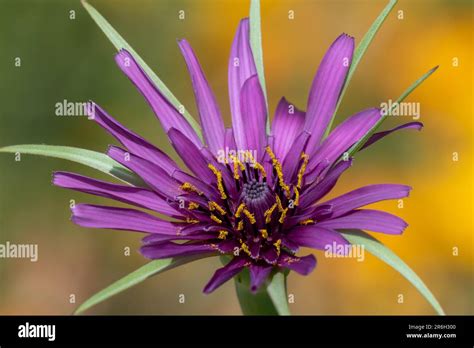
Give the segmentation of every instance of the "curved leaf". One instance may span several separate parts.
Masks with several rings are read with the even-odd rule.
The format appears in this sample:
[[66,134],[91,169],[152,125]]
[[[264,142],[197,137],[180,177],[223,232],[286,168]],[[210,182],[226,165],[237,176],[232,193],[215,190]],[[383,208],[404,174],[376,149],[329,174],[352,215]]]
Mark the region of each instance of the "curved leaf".
[[188,257],[163,259],[159,260],[155,260],[146,264],[135,271],[129,274],[100,291],[91,297],[83,303],[75,310],[74,314],[79,314],[94,306],[127,289],[145,280],[150,277],[171,269],[198,259],[212,255],[203,256],[202,255]]
[[[140,66],[150,78],[158,89],[168,100],[175,108],[179,110],[182,104],[162,81],[136,52],[94,7],[84,0],[81,0],[82,4],[89,14],[100,28],[115,47],[117,50],[126,49],[135,59]],[[200,127],[196,120],[192,117],[185,108],[183,115],[187,121],[188,121],[199,137],[202,141],[202,135]]]
[[362,58],[378,31],[393,8],[396,4],[398,0],[390,0],[389,2],[376,19],[362,39],[358,46],[355,49],[352,61],[346,80],[345,85],[341,93],[334,113],[329,123],[325,133],[325,137],[328,135],[332,127],[333,122],[337,112],[346,90],[355,71]]
[[254,59],[257,72],[266,102],[267,110],[266,132],[270,135],[270,121],[268,107],[268,103],[264,73],[263,53],[262,44],[261,24],[260,7],[260,0],[251,0],[249,20],[250,24],[250,43],[252,52]]
[[24,145],[16,145],[0,148],[0,152],[28,154],[52,157],[68,160],[88,166],[110,175],[126,183],[137,186],[146,186],[140,178],[132,172],[106,155],[105,154],[89,150],[79,148],[64,146],[46,145],[40,144],[38,145],[30,144]]
[[[346,156],[350,157],[354,155],[367,141],[377,130],[387,117],[391,113],[386,113],[388,114],[383,114],[380,118],[368,132],[356,143],[348,150]],[[392,109],[396,105],[401,102],[410,94],[423,82],[437,70],[438,66],[436,66],[423,75],[418,79],[404,91],[400,97],[394,102]]]
[[397,271],[409,281],[423,296],[431,305],[439,315],[445,315],[445,314],[441,306],[434,296],[424,283],[410,267],[388,248],[376,239],[364,231],[358,230],[341,230],[341,232],[348,241],[352,244],[356,244],[364,246],[365,249],[386,263]]

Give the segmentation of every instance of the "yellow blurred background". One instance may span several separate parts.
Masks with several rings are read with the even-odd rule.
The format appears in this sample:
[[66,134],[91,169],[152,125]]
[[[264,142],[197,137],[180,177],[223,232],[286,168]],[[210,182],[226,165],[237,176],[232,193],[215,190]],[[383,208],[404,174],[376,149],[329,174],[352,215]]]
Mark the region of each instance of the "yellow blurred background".
[[[361,62],[339,111],[337,122],[362,109],[397,97],[417,78],[434,66],[439,65],[438,71],[417,89],[406,101],[420,102],[423,130],[396,133],[357,155],[354,166],[343,177],[332,195],[373,183],[403,183],[415,188],[400,210],[396,201],[373,205],[403,217],[410,225],[402,236],[375,235],[398,254],[427,284],[448,314],[473,314],[473,207],[472,168],[473,82],[472,1],[402,0],[397,4]],[[156,119],[132,84],[123,76],[113,61],[114,48],[77,1],[0,0],[0,67],[2,104],[0,108],[0,146],[27,143],[41,143],[76,146],[101,151],[115,141],[85,117],[56,117],[54,105],[58,102],[94,100],[120,121],[176,157]],[[13,155],[1,154],[0,159],[0,243],[38,243],[39,261],[0,259],[0,314],[69,314],[80,303],[97,291],[144,264],[146,260],[137,252],[141,235],[129,232],[79,228],[69,221],[69,201],[106,204],[111,201],[53,187],[50,180],[52,170],[69,170],[100,178],[107,178],[90,169],[68,162],[25,155],[16,163]],[[97,0],[91,2],[140,54],[192,113],[197,116],[190,80],[175,40],[184,37],[191,43],[215,92],[228,126],[230,122],[227,94],[227,61],[233,36],[239,19],[248,15],[249,2],[240,0],[119,1]],[[311,81],[325,50],[341,32],[349,33],[359,41],[387,2],[380,0],[313,1],[309,0],[262,0],[262,24],[265,71],[271,114],[282,95],[304,109]],[[290,305],[293,314],[434,314],[433,310],[411,284],[395,271],[370,254],[360,263],[353,259],[328,259],[317,251],[318,266],[310,276],[289,275],[289,293],[294,295],[295,303]],[[240,314],[232,281],[210,295],[202,295],[202,288],[219,264],[218,258],[199,261],[154,277],[94,308],[90,313],[106,314]],[[394,117],[385,122],[385,129],[412,119]],[[178,18],[179,10],[185,10],[185,21]],[[21,67],[15,67],[15,57],[21,57]],[[125,247],[131,247],[131,256],[124,256]],[[185,294],[185,304],[179,303],[179,294]],[[453,161],[453,153],[458,153],[458,161]],[[291,10],[295,19],[288,19]]]

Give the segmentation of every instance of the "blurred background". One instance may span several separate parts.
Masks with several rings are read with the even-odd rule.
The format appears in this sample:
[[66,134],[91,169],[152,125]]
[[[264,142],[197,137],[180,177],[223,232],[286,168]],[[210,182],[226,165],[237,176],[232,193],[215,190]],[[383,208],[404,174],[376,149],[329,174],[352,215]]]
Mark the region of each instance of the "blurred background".
[[[339,111],[337,122],[362,109],[397,97],[416,79],[434,66],[440,65],[438,70],[406,100],[420,103],[423,132],[407,131],[394,134],[357,156],[354,166],[341,180],[333,195],[371,183],[404,183],[414,187],[402,210],[394,200],[373,206],[399,215],[410,223],[403,236],[376,235],[416,271],[436,296],[448,314],[473,314],[473,209],[472,166],[473,84],[472,1],[407,1],[400,0],[383,26],[356,72]],[[153,114],[135,88],[115,65],[113,57],[115,50],[78,1],[50,0],[0,0],[0,145],[39,143],[75,146],[103,152],[114,140],[85,117],[59,117],[55,115],[55,104],[64,100],[82,102],[92,99],[120,121],[177,158]],[[25,155],[16,163],[13,154],[0,154],[0,242],[39,244],[39,260],[35,263],[22,259],[0,259],[0,314],[69,314],[80,303],[99,290],[147,262],[137,251],[141,235],[129,232],[80,228],[70,222],[69,200],[108,205],[110,201],[54,187],[50,184],[52,170],[65,170],[105,179],[104,175],[80,165],[60,160]],[[233,36],[239,19],[248,15],[249,2],[225,0],[134,1],[90,0],[91,4],[99,10],[155,71],[193,115],[197,115],[190,80],[175,39],[186,38],[191,43],[215,92],[228,126],[230,122],[227,89],[227,61]],[[262,0],[262,23],[265,70],[271,114],[282,95],[304,110],[312,79],[324,52],[341,32],[349,33],[359,41],[387,2],[376,0],[352,1]],[[295,303],[290,305],[293,314],[434,314],[433,310],[409,282],[381,261],[366,253],[365,263],[352,259],[327,259],[317,252],[318,266],[310,276],[289,275],[289,293],[294,295]],[[92,309],[89,313],[104,314],[240,314],[233,283],[229,282],[211,295],[203,295],[201,290],[219,264],[219,259],[207,259],[183,266],[148,280]],[[392,117],[383,126],[387,128],[412,119]],[[185,20],[179,20],[179,10],[185,10]],[[179,294],[185,294],[185,304],[179,303]],[[131,248],[131,256],[124,256],[125,247]],[[16,58],[21,58],[21,66],[15,66]],[[458,153],[458,161],[453,161],[453,153]],[[400,293],[405,301],[398,302]]]

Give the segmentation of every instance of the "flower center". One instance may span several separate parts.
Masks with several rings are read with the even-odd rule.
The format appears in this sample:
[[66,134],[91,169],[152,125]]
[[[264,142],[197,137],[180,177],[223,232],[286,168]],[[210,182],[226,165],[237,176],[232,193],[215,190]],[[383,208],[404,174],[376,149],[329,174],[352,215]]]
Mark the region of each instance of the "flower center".
[[268,186],[266,183],[257,181],[256,179],[253,179],[243,185],[242,198],[245,203],[248,204],[252,202],[257,203],[265,199],[269,192]]

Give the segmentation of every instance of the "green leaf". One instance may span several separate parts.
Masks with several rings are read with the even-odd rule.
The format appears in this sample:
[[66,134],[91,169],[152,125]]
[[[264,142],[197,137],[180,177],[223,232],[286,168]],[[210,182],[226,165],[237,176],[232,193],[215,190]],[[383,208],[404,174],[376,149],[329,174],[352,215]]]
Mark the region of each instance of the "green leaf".
[[368,31],[364,36],[355,50],[354,53],[351,65],[349,69],[344,88],[341,93],[334,113],[330,121],[326,130],[325,137],[329,134],[334,120],[343,97],[353,75],[357,67],[361,60],[371,43],[377,33],[385,20],[397,2],[397,0],[390,0],[389,2],[376,19],[372,24]]
[[439,303],[431,292],[423,282],[411,268],[394,253],[379,241],[365,232],[360,230],[342,230],[341,232],[350,243],[364,246],[364,249],[368,251],[386,263],[397,271],[415,286],[415,287],[431,305],[439,315],[445,315],[444,311]]
[[150,277],[203,257],[201,254],[197,256],[194,256],[178,258],[171,258],[159,260],[155,260],[146,264],[135,271],[129,274],[100,291],[91,297],[83,303],[75,310],[74,314],[78,314],[83,312],[99,303],[100,303],[121,292],[145,280]]
[[264,94],[267,107],[267,115],[266,130],[267,134],[270,134],[270,120],[268,108],[268,103],[265,80],[264,73],[263,53],[262,44],[261,24],[260,7],[260,0],[251,0],[249,20],[250,24],[250,43],[252,52],[256,66],[257,72],[262,89]]
[[[137,53],[94,7],[84,0],[81,0],[84,7],[96,23],[115,47],[117,50],[126,49],[133,57],[153,82],[157,88],[168,100],[176,109],[179,109],[182,104],[169,89]],[[185,108],[183,116],[190,124],[202,141],[202,135],[200,127],[196,120],[192,117]]]
[[287,293],[286,280],[286,275],[278,271],[273,277],[270,283],[267,288],[267,291],[279,315],[291,315],[288,305]]
[[[350,157],[354,155],[366,142],[377,130],[384,121],[389,115],[391,113],[386,113],[388,114],[382,116],[372,128],[356,143],[348,150],[346,156]],[[409,88],[405,90],[399,98],[393,104],[392,108],[396,106],[397,104],[401,102],[419,86],[423,82],[432,74],[438,69],[438,65],[430,70],[414,82]]]
[[135,174],[105,154],[89,150],[78,148],[65,146],[43,145],[44,144],[36,145],[29,144],[25,145],[16,145],[0,148],[0,152],[27,154],[38,155],[63,159],[68,160],[88,166],[110,175],[126,183],[137,186],[145,186],[144,182]]
[[263,286],[255,293],[250,292],[250,278],[248,269],[244,269],[238,276],[234,277],[236,290],[237,295],[242,312],[245,315],[278,315],[278,311],[275,307],[273,302],[268,293]]

